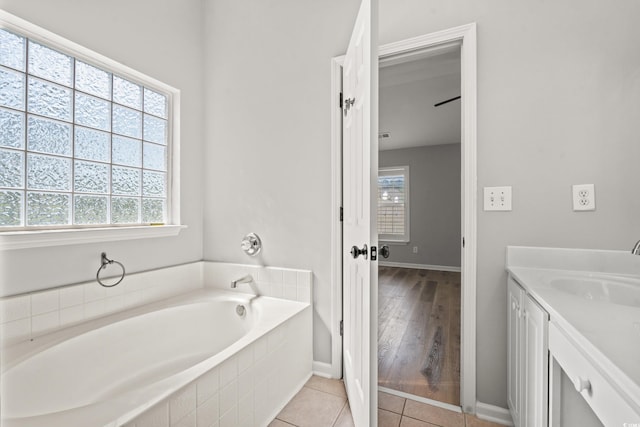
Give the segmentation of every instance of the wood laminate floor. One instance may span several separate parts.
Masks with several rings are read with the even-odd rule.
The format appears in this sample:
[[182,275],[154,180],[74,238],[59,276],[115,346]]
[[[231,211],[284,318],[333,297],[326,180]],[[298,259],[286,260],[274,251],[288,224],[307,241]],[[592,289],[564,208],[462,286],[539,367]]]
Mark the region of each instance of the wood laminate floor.
[[379,267],[379,311],[378,352],[379,386],[388,388],[455,405],[460,405],[460,273],[390,267]]

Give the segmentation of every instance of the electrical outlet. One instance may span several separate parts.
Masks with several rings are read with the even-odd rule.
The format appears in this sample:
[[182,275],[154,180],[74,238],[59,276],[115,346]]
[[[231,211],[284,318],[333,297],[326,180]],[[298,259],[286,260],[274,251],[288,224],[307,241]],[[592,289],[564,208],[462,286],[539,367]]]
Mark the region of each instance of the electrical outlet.
[[414,246],[413,248],[413,252],[414,254],[418,253],[418,246]]
[[591,211],[595,210],[595,193],[594,184],[584,184],[580,185],[572,185],[573,203],[573,211]]
[[504,186],[502,187],[484,187],[484,211],[512,211],[512,186]]

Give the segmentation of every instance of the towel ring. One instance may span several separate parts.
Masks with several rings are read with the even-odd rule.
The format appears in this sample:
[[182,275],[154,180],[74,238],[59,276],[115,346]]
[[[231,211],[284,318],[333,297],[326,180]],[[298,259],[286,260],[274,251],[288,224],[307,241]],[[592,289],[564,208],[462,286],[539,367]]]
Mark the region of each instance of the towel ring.
[[[122,263],[111,259],[107,259],[106,252],[101,253],[101,265],[97,271],[96,275],[96,279],[98,283],[102,286],[107,288],[116,286],[124,279],[125,275],[125,268]],[[107,285],[102,282],[100,278],[100,272],[105,269],[109,265],[114,263],[119,265],[122,269],[122,273],[120,279],[115,283],[111,285]]]

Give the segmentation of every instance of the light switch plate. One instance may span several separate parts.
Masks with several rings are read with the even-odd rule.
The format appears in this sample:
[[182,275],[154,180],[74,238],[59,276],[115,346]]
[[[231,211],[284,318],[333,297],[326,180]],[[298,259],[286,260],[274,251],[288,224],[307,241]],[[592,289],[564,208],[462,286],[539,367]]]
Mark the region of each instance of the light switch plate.
[[595,191],[594,184],[583,184],[581,185],[573,185],[572,187],[573,211],[595,211]]
[[503,186],[501,187],[484,187],[484,211],[512,211],[512,186]]

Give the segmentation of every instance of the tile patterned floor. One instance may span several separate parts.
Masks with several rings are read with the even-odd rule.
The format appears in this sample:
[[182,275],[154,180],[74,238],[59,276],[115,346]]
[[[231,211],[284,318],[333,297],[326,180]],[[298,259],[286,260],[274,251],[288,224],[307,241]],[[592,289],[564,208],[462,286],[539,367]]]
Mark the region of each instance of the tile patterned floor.
[[[353,422],[343,383],[342,381],[313,376],[302,389],[285,407],[268,426],[272,427],[353,427]],[[378,427],[502,427],[501,425],[481,420],[471,415],[458,413],[379,391]]]

